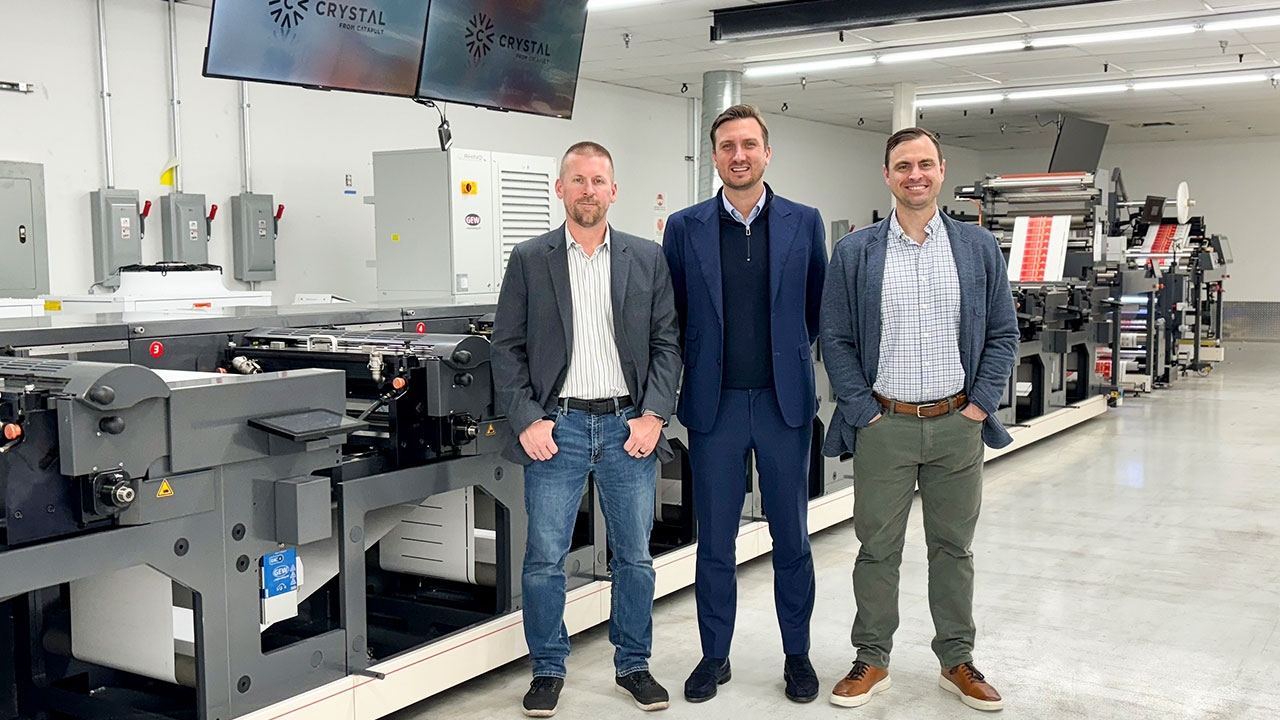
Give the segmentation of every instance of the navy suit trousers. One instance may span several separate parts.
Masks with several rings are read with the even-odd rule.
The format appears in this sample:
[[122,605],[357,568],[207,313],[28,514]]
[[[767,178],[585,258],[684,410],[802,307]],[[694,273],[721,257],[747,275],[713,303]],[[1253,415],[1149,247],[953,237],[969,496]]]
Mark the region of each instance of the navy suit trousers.
[[696,600],[703,655],[710,658],[728,658],[736,614],[736,543],[747,485],[747,451],[755,452],[759,488],[772,537],[775,603],[785,654],[807,654],[810,644],[810,620],[814,604],[815,580],[807,527],[809,459],[812,427],[791,428],[783,419],[774,390],[722,390],[716,421],[709,433],[688,432],[694,483],[694,505],[698,527]]

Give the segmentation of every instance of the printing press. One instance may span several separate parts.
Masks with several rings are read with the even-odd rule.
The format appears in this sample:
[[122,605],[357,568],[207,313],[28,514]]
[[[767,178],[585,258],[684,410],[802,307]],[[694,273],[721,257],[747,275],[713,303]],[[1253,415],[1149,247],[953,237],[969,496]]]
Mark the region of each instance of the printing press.
[[1130,201],[1119,168],[1112,173],[1108,214],[1110,233],[1124,248],[1119,260],[1127,269],[1145,271],[1151,286],[1137,293],[1126,290],[1123,296],[1123,334],[1117,356],[1121,358],[1120,375],[1128,386],[1142,391],[1170,384],[1180,375],[1188,372],[1207,373],[1212,363],[1224,360],[1222,341],[1223,283],[1228,278],[1227,267],[1233,260],[1227,236],[1208,234],[1204,217],[1191,215],[1192,200],[1185,182],[1178,185],[1175,197],[1148,196],[1142,201]]
[[[57,717],[234,718],[362,671],[373,663],[517,608],[525,526],[521,472],[497,455],[509,432],[494,410],[484,307],[381,311],[241,311],[243,315],[190,319],[92,320],[73,328],[60,318],[0,331],[3,442],[0,464],[5,516],[0,558],[0,718]],[[573,586],[601,576],[594,559],[604,531],[587,502]],[[299,328],[320,319],[350,321]]]
[[994,234],[1007,258],[1021,337],[1017,365],[997,416],[1008,425],[1023,423],[1105,392],[1104,382],[1095,371],[1098,345],[1107,343],[1112,335],[1113,304],[1109,300],[1114,276],[1101,261],[1103,217],[1100,207],[1102,192],[1096,187],[1093,173],[1052,173],[1046,174],[989,176],[973,185],[957,187],[956,198],[974,201],[980,207],[978,222]]

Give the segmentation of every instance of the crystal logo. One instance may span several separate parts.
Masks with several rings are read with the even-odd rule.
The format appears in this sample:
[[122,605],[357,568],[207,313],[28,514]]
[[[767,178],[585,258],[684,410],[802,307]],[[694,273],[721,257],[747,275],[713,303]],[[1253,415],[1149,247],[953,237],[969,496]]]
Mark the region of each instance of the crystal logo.
[[494,39],[494,23],[485,13],[481,12],[475,14],[469,21],[465,36],[467,47],[473,58],[477,60],[482,59],[491,50]]
[[290,29],[297,26],[304,18],[303,11],[309,11],[308,5],[312,0],[268,0],[269,12],[275,23],[283,29]]

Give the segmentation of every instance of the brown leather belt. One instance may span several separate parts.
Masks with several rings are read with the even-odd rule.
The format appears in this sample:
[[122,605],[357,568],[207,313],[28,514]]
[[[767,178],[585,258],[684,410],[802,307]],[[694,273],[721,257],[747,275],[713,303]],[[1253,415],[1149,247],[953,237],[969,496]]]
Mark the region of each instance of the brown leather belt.
[[962,392],[949,398],[930,403],[916,404],[894,401],[873,392],[873,396],[887,412],[912,415],[920,419],[942,416],[954,410],[960,410],[967,402],[967,396]]

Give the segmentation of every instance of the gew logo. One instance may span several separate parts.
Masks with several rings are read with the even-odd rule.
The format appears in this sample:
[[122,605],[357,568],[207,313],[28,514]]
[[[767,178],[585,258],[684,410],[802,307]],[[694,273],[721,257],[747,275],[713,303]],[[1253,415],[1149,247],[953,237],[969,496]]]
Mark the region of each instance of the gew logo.
[[312,0],[269,0],[268,5],[270,14],[274,21],[283,29],[290,29],[298,25],[304,18],[303,11],[309,11],[308,5]]
[[482,59],[492,47],[494,38],[494,25],[491,19],[481,11],[475,14],[469,21],[465,36],[467,48],[475,60]]

